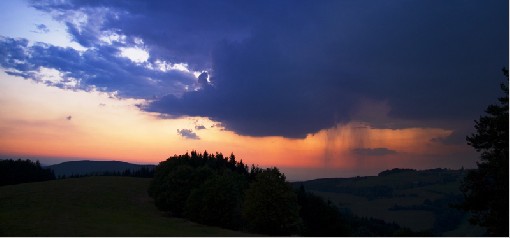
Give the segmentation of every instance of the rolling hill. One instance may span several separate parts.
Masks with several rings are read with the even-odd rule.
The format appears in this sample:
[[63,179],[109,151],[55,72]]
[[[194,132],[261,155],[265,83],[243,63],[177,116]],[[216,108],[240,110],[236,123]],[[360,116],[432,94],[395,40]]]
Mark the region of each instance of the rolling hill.
[[183,219],[165,217],[154,205],[152,199],[146,194],[151,179],[127,177],[99,176],[58,180],[12,185],[0,187],[0,236],[142,236],[247,236],[247,234],[214,227],[210,227],[193,223]]
[[122,172],[126,170],[134,171],[139,169],[143,167],[154,168],[156,165],[145,165],[133,164],[125,162],[119,161],[97,161],[84,160],[80,161],[71,161],[65,162],[58,164],[47,166],[45,167],[52,169],[57,177],[61,176],[82,175],[93,174],[95,173],[100,174],[106,172]]
[[435,169],[419,171],[408,169],[394,169],[382,172],[377,176],[346,178],[326,178],[292,183],[296,187],[303,185],[306,190],[314,193],[332,202],[343,211],[363,217],[371,217],[384,220],[388,222],[394,222],[401,226],[410,228],[414,231],[430,231],[437,235],[443,236],[476,236],[483,235],[484,230],[480,227],[472,226],[467,222],[468,214],[451,207],[450,205],[457,203],[463,198],[459,188],[460,184],[467,171],[462,170]]

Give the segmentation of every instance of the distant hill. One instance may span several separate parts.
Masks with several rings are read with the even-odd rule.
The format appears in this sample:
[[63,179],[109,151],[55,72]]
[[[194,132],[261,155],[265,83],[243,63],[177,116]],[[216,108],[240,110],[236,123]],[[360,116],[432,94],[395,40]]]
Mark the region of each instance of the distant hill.
[[450,204],[455,204],[462,200],[463,196],[459,189],[460,183],[466,174],[467,170],[434,169],[418,171],[413,169],[393,169],[381,172],[378,176],[373,176],[346,178],[326,178],[292,183],[297,188],[302,185],[306,190],[314,193],[330,201],[343,211],[364,217],[372,217],[390,222],[394,222],[401,226],[410,228],[415,231],[430,231],[439,236],[476,236],[483,235],[483,229],[469,224],[467,219],[468,214],[451,207]]
[[125,162],[119,161],[97,161],[84,160],[80,161],[71,161],[65,162],[58,164],[47,166],[45,167],[52,169],[57,177],[61,176],[82,175],[92,174],[96,173],[98,174],[106,172],[122,172],[128,170],[134,171],[139,169],[143,167],[146,167],[151,169],[155,167],[155,165],[147,165],[133,164]]

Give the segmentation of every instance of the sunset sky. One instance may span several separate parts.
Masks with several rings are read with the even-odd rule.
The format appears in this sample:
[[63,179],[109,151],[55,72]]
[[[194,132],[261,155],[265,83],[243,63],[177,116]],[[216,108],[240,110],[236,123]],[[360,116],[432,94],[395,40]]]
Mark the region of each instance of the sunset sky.
[[508,66],[509,5],[507,0],[483,0],[419,1],[395,0],[241,1],[237,0],[145,1],[0,1],[0,158],[17,158],[39,160],[46,165],[72,160],[117,160],[135,163],[155,164],[173,155],[193,150],[234,154],[248,164],[257,164],[262,167],[277,166],[292,180],[317,178],[374,175],[383,170],[394,168],[473,168],[479,155],[465,143],[465,136],[474,132],[474,120],[502,94],[499,85],[504,79],[501,69]]

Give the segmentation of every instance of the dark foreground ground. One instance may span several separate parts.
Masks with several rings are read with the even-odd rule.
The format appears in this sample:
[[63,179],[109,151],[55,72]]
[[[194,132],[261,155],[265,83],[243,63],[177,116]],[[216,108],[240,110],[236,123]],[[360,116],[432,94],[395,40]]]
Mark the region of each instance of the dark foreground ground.
[[[101,176],[99,177],[85,177],[14,185],[0,187],[0,236],[253,236],[249,234],[196,224],[183,219],[168,217],[158,210],[147,193],[150,179],[145,178]],[[330,201],[343,211],[363,217],[372,217],[395,223],[416,231],[430,231],[439,236],[479,236],[484,234],[484,229],[470,225],[468,221],[468,213],[463,214],[448,205],[456,202],[461,195],[458,188],[465,172],[460,170],[429,170],[427,171],[407,171],[379,176],[350,178],[346,179],[320,179],[293,183],[296,188],[302,184],[306,189]]]
[[89,177],[23,184],[0,187],[0,236],[250,236],[244,233],[196,224],[183,219],[165,217],[154,205],[151,199],[146,193],[151,179],[126,177]]

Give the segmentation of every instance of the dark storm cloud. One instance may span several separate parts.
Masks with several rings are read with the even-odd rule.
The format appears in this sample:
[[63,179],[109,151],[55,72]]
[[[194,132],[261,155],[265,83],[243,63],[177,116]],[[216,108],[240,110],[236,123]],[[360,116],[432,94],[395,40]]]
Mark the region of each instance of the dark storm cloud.
[[351,151],[356,155],[361,156],[383,156],[392,154],[396,154],[397,152],[393,150],[386,148],[356,148]]
[[[108,30],[128,36],[125,44],[132,44],[137,37],[142,39],[151,55],[151,60],[160,59],[175,63],[188,62],[195,70],[208,70],[211,83],[200,83],[201,90],[185,93],[182,97],[171,95],[153,101],[141,109],[177,116],[204,116],[220,122],[227,129],[244,135],[261,136],[277,135],[297,138],[333,126],[338,123],[357,119],[352,115],[363,98],[388,102],[390,119],[412,121],[405,126],[439,126],[448,129],[459,121],[473,121],[493,99],[498,90],[500,69],[508,64],[508,1],[285,1],[100,1],[34,2],[35,8],[51,12],[67,24],[69,33],[83,46],[98,46],[98,30]],[[101,16],[101,21],[91,20],[81,25],[72,21],[72,11]],[[137,87],[145,96],[148,90],[139,86],[140,80],[131,79],[135,86],[122,90],[136,96]],[[86,81],[92,85],[108,87],[121,85],[99,78]],[[124,65],[118,59],[105,57],[89,68],[106,64],[112,59],[116,65]],[[13,61],[4,63],[18,67],[29,67]],[[386,127],[375,121],[368,121],[377,127]],[[12,55],[21,54],[13,48]],[[403,126],[391,124],[390,129]],[[139,76],[148,73],[141,69]]]
[[212,90],[190,93],[179,99],[169,96],[151,104],[146,110],[182,115],[207,116],[224,123],[226,128],[241,134],[258,136],[281,135],[288,137],[303,137],[318,130],[331,127],[336,123],[356,119],[349,116],[361,98],[366,97],[376,100],[387,100],[391,109],[389,116],[395,118],[420,121],[415,126],[433,126],[437,120],[470,120],[480,113],[496,91],[501,67],[507,64],[508,38],[507,14],[504,5],[501,9],[493,2],[384,2],[359,3],[337,2],[315,2],[311,5],[296,3],[287,10],[271,16],[263,27],[255,28],[251,37],[241,42],[226,42],[217,46],[213,54],[212,81],[216,87]]

